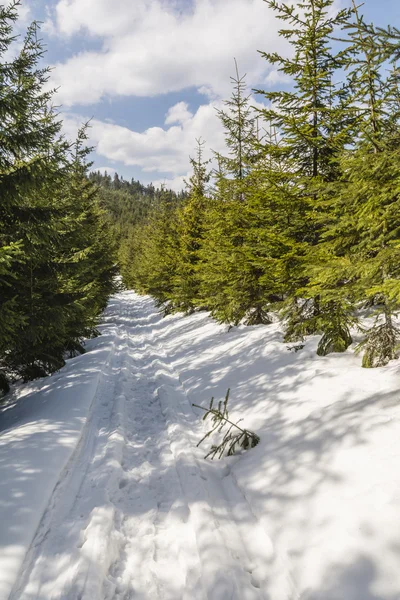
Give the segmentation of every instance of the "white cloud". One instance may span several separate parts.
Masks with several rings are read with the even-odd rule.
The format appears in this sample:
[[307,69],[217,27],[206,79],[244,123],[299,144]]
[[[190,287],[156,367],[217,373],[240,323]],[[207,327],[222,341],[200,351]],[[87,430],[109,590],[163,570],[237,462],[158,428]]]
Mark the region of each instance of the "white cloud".
[[182,124],[191,119],[193,115],[188,109],[188,104],[185,102],[179,102],[168,110],[165,121],[166,125],[177,123]]
[[171,189],[177,192],[182,191],[186,189],[186,182],[189,180],[190,174],[189,170],[184,176],[179,176],[171,178],[156,179],[151,181],[155,188],[160,188]]
[[18,8],[18,16],[17,27],[21,28],[25,28],[31,21],[32,20],[31,11],[31,7],[28,1],[27,0],[23,0]]
[[276,69],[272,69],[267,75],[264,80],[264,84],[265,84],[269,87],[275,86],[279,83],[281,84],[290,83],[291,79],[289,76],[283,73]]
[[81,30],[85,30],[93,35],[111,37],[129,32],[138,22],[150,17],[159,2],[155,0],[148,2],[144,0],[116,0],[112,3],[108,0],[60,0],[55,7],[55,21],[60,32],[65,35],[71,35]]
[[[225,143],[225,133],[216,111],[224,106],[220,100],[199,107],[194,115],[190,112],[186,103],[181,102],[171,107],[167,112],[166,127],[152,127],[143,132],[138,132],[117,124],[93,119],[90,123],[88,144],[95,146],[96,153],[105,162],[120,163],[126,166],[139,167],[142,171],[141,182],[152,182],[156,185],[179,190],[183,189],[190,175],[190,157],[195,157],[197,147],[196,140],[200,138],[205,141],[204,152],[204,160],[213,159],[213,151],[225,154],[227,151]],[[89,119],[84,116],[66,112],[63,117],[65,135],[69,139],[74,139],[80,126]],[[252,97],[251,105],[260,108],[265,106]],[[94,171],[98,168],[95,164]]]
[[194,86],[210,97],[226,97],[230,92],[230,76],[234,71],[233,57],[237,59],[241,73],[247,72],[249,86],[263,82],[269,70],[267,63],[256,51],[280,50],[287,44],[277,33],[278,27],[272,12],[262,0],[220,0],[195,0],[191,11],[182,14],[175,10],[173,0],[113,0],[60,0],[56,6],[54,20],[47,28],[54,27],[60,36],[87,34],[101,39],[103,43],[101,51],[83,52],[56,66],[52,79],[52,86],[61,86],[57,100],[66,106],[95,103],[106,96],[148,96],[177,91]]
[[[193,0],[190,12],[179,13],[176,0],[63,0],[59,0],[47,25],[48,31],[65,38],[69,45],[73,45],[72,35],[91,36],[102,42],[102,50],[78,53],[55,67],[50,83],[52,87],[61,86],[55,102],[65,105],[66,111],[75,105],[96,104],[101,98],[160,95],[195,87],[204,95],[205,103],[193,115],[186,102],[179,102],[169,108],[165,115],[164,127],[152,127],[141,133],[116,124],[96,119],[91,121],[90,143],[94,144],[103,164],[116,163],[140,168],[144,177],[140,179],[149,181],[154,174],[157,183],[180,190],[184,186],[183,179],[188,177],[189,157],[195,154],[195,140],[201,137],[207,141],[205,159],[211,156],[211,149],[225,153],[224,134],[214,108],[222,106],[220,98],[229,98],[231,94],[230,76],[234,73],[234,56],[238,62],[240,74],[247,73],[246,81],[249,87],[275,84],[282,80],[283,75],[270,67],[256,50],[287,52],[287,42],[277,35],[280,25],[275,20],[274,14],[262,0]],[[71,112],[65,112],[65,129],[69,138],[74,138],[78,124],[88,120]]]
[[[89,144],[95,144],[97,154],[108,161],[121,163],[127,166],[133,166],[140,167],[144,173],[155,173],[158,180],[160,172],[167,174],[169,179],[180,178],[187,175],[189,168],[189,157],[195,155],[196,147],[196,139],[201,137],[206,143],[204,159],[212,157],[212,150],[223,151],[224,147],[224,133],[215,110],[217,103],[200,106],[194,115],[188,111],[179,123],[166,128],[152,127],[143,132],[137,132],[118,125],[94,119],[90,122],[89,137]],[[64,124],[64,132],[69,139],[74,139],[79,126],[87,119],[83,116],[65,112],[63,116]],[[167,114],[173,114],[177,112],[179,105],[174,105]]]

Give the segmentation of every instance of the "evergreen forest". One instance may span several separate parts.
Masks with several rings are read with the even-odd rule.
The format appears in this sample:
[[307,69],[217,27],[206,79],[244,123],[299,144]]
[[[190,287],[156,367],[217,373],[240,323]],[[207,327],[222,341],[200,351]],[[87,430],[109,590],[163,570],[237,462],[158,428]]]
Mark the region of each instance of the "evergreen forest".
[[301,343],[307,335],[319,334],[318,355],[344,351],[353,343],[352,330],[363,333],[356,351],[361,353],[363,367],[380,367],[398,356],[400,335],[394,320],[400,306],[400,100],[398,60],[400,53],[400,29],[377,27],[365,21],[355,0],[349,8],[334,12],[334,0],[303,0],[297,4],[267,0],[267,4],[282,24],[280,35],[286,38],[290,51],[287,56],[260,52],[265,61],[292,82],[279,91],[252,90],[263,102],[263,107],[254,107],[244,79],[236,64],[231,96],[217,113],[225,131],[226,153],[214,153],[213,168],[204,158],[204,141],[199,139],[194,157],[190,159],[192,172],[185,195],[174,197],[165,191],[122,232],[120,247],[121,272],[126,285],[144,294],[151,294],[164,312],[208,310],[217,321],[231,325],[269,323],[280,317],[284,325],[286,343]]
[[[205,140],[197,140],[186,190],[179,193],[91,171],[86,125],[73,143],[62,135],[62,122],[53,103],[53,91],[48,91],[49,69],[42,66],[44,51],[37,22],[29,27],[19,51],[13,52],[19,1],[0,7],[0,389],[7,391],[10,381],[35,379],[60,369],[66,359],[84,351],[84,339],[98,334],[97,322],[110,297],[119,287],[118,272],[125,286],[154,297],[162,312],[206,310],[221,324],[267,324],[282,319],[287,343],[301,344],[307,335],[320,334],[318,355],[344,351],[353,343],[352,332],[359,330],[363,337],[355,350],[361,354],[363,367],[379,367],[399,356],[400,335],[395,318],[400,306],[400,94],[399,83],[400,29],[379,27],[365,21],[355,0],[349,8],[335,12],[333,0],[303,0],[296,4],[265,0],[282,24],[281,33],[290,49],[286,56],[259,51],[264,60],[291,82],[279,91],[249,90],[236,62],[231,95],[217,113],[225,133],[226,152],[214,154],[212,162],[205,160]],[[263,102],[253,106],[253,97]]]

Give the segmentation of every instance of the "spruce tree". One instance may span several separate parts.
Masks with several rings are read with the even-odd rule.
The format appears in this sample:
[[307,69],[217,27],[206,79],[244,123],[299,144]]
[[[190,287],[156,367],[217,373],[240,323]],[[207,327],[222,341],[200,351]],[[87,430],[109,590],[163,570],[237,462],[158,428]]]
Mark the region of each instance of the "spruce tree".
[[385,75],[387,63],[393,55],[393,46],[371,25],[366,23],[353,2],[354,20],[344,28],[348,31],[351,54],[348,67],[348,75],[352,91],[352,102],[357,115],[355,140],[353,146],[344,150],[340,161],[342,174],[340,180],[328,190],[324,198],[332,217],[326,228],[320,250],[324,258],[319,268],[315,269],[313,284],[323,290],[335,306],[353,306],[362,302],[375,307],[375,326],[366,330],[365,338],[358,349],[364,350],[363,367],[373,367],[385,364],[397,355],[399,334],[393,322],[393,314],[398,308],[398,258],[397,239],[399,230],[398,199],[399,171],[398,165],[399,115],[399,95],[397,74],[395,67],[389,75]]
[[88,172],[92,164],[86,160],[92,149],[84,145],[87,140],[87,125],[78,132],[60,197],[63,209],[62,232],[59,257],[57,261],[57,267],[59,283],[59,301],[62,305],[65,319],[64,334],[64,348],[71,356],[84,350],[82,344],[84,338],[96,335],[98,316],[105,308],[108,298],[118,287],[115,280],[117,274],[116,253],[117,248],[104,212],[100,209],[99,202],[98,186],[88,178]]
[[245,317],[251,322],[263,322],[268,317],[263,309],[264,303],[258,284],[258,270],[247,260],[244,242],[248,223],[247,206],[254,182],[251,175],[257,152],[255,112],[250,103],[250,96],[246,94],[245,76],[240,76],[235,60],[236,75],[231,78],[233,88],[231,98],[225,102],[225,108],[217,111],[224,129],[228,154],[215,153],[219,169],[214,173],[215,184],[206,219],[206,240],[201,251],[202,260],[200,268],[201,296],[203,303],[208,307],[215,318],[222,322],[237,324]]
[[[38,27],[35,22],[29,27],[21,50],[17,56],[9,62],[3,61],[4,54],[13,44],[12,28],[17,18],[18,1],[7,6],[0,7],[0,189],[1,196],[0,215],[0,252],[2,267],[0,281],[0,314],[2,318],[2,335],[0,339],[0,365],[3,371],[2,380],[5,381],[5,370],[18,371],[20,365],[24,376],[29,377],[30,366],[25,369],[18,357],[25,356],[23,363],[27,366],[30,362],[28,355],[39,337],[43,337],[43,329],[48,328],[51,321],[38,319],[37,303],[44,305],[43,294],[51,298],[56,285],[54,275],[48,267],[56,234],[54,224],[57,217],[57,209],[52,195],[62,176],[67,145],[60,136],[61,123],[53,110],[49,108],[52,92],[44,92],[43,87],[48,79],[48,69],[37,66],[43,55],[42,43],[38,37]],[[37,276],[41,278],[42,293],[35,284]]]
[[[349,15],[347,9],[333,13],[333,0],[305,0],[296,6],[269,0],[268,5],[286,25],[279,33],[292,45],[294,56],[286,58],[276,53],[261,53],[268,62],[293,81],[293,89],[283,91],[263,92],[270,105],[261,113],[276,134],[275,138],[265,144],[265,153],[272,158],[272,171],[267,161],[263,162],[266,178],[277,186],[276,202],[277,212],[280,216],[272,226],[275,237],[283,242],[278,271],[287,274],[286,305],[284,313],[287,318],[286,340],[295,340],[330,326],[332,315],[337,314],[337,307],[324,300],[316,290],[309,287],[309,265],[314,261],[314,254],[324,228],[318,190],[327,183],[335,181],[339,175],[337,157],[351,138],[351,129],[354,118],[349,106],[348,89],[339,82],[338,72],[346,66],[346,51],[332,49],[334,37],[347,22]],[[347,333],[343,339],[338,340],[336,347],[346,348],[350,339]],[[338,330],[338,336],[349,328],[345,322]],[[272,172],[277,165],[279,173]]]
[[[6,391],[10,379],[21,377],[26,380],[51,373],[63,365],[67,350],[72,354],[80,347],[83,336],[93,333],[96,320],[114,286],[115,262],[111,243],[107,243],[108,229],[88,188],[92,185],[86,180],[87,169],[82,158],[87,151],[81,149],[71,160],[70,145],[61,135],[61,122],[51,105],[52,91],[43,91],[49,76],[49,69],[38,67],[44,53],[37,24],[33,23],[28,29],[22,48],[16,57],[9,62],[4,62],[4,54],[13,44],[12,29],[16,19],[19,2],[14,2],[7,7],[0,7],[0,311],[0,386]],[[71,267],[72,262],[79,264],[79,277],[75,266]]]
[[163,190],[160,197],[160,201],[143,226],[136,227],[133,233],[131,249],[133,257],[131,271],[135,289],[140,292],[152,295],[156,300],[157,304],[166,314],[177,309],[174,304],[173,297],[173,281],[176,271],[177,262],[179,254],[178,223],[178,208],[180,203],[176,196],[167,190]]
[[225,201],[217,195],[211,198],[205,221],[206,238],[200,252],[201,260],[199,270],[201,282],[200,289],[202,304],[208,308],[215,319],[220,322],[237,325],[246,314],[247,306],[244,298],[240,298],[240,286],[243,279],[243,275],[238,268],[237,260],[241,251],[243,241],[244,213],[238,210],[238,204],[242,204],[240,199]]
[[176,265],[172,280],[172,288],[170,296],[170,300],[176,309],[186,312],[190,312],[198,305],[202,303],[200,296],[200,279],[198,271],[198,266],[200,259],[200,251],[203,243],[205,214],[207,207],[207,187],[210,177],[207,167],[209,161],[204,161],[203,155],[205,142],[200,139],[197,140],[196,158],[191,158],[192,173],[187,186],[188,197],[179,209],[177,215],[177,225],[178,251]]
[[228,152],[227,156],[216,152],[216,157],[219,167],[219,173],[224,173],[224,179],[225,193],[228,193],[231,200],[237,199],[243,201],[245,197],[245,182],[254,159],[255,146],[254,141],[256,125],[256,119],[255,112],[250,103],[250,95],[246,93],[246,75],[240,76],[237,63],[235,58],[235,76],[231,77],[232,89],[231,97],[223,103],[225,108],[216,110],[225,132],[225,141]]

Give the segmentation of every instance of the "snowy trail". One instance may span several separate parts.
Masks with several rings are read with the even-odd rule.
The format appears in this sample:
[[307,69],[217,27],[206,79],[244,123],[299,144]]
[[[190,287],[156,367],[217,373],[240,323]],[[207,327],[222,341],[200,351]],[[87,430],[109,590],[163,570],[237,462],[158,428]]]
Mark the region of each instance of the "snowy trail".
[[[101,337],[87,342],[88,354],[67,361],[66,367],[51,377],[17,387],[0,409],[0,600],[400,600],[399,542],[400,446],[399,362],[393,361],[383,369],[362,370],[353,350],[322,358],[315,354],[319,336],[309,337],[302,352],[289,352],[279,324],[228,329],[214,322],[206,312],[160,317],[151,298],[125,292],[112,298],[105,314]],[[230,414],[260,435],[260,444],[250,452],[213,462],[202,459],[207,449],[195,446],[206,430],[192,403],[205,405],[212,396],[220,400],[231,387]]]
[[[286,560],[276,555],[272,542],[238,486],[228,465],[206,462],[196,444],[202,433],[199,417],[194,414],[179,376],[157,336],[157,325],[161,318],[148,298],[141,298],[130,292],[117,295],[117,308],[109,318],[116,330],[115,341],[98,385],[81,441],[58,482],[9,600],[157,600],[254,600],[258,599],[293,600],[299,597],[292,584]],[[273,570],[276,585],[266,593],[268,578]]]

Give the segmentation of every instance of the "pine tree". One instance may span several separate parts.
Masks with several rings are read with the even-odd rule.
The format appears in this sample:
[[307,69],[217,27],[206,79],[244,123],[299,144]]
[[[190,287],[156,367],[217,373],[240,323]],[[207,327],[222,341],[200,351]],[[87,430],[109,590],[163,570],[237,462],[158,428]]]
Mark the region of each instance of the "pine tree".
[[[314,261],[314,254],[324,228],[319,197],[320,187],[336,180],[339,175],[337,157],[350,140],[354,116],[349,106],[348,90],[338,82],[338,71],[346,65],[346,50],[332,51],[333,38],[347,22],[349,14],[345,9],[333,15],[333,0],[306,0],[295,6],[270,0],[268,4],[287,25],[280,33],[291,44],[295,56],[286,58],[276,53],[260,53],[279,71],[292,79],[294,86],[290,91],[264,92],[264,96],[272,104],[261,113],[277,135],[265,145],[265,153],[272,158],[272,171],[268,161],[264,163],[266,178],[276,186],[276,209],[279,217],[272,226],[275,238],[280,240],[283,252],[279,258],[278,272],[286,273],[287,288],[284,293],[286,298],[284,314],[287,318],[286,340],[295,340],[329,326],[332,316],[338,314],[335,306],[321,298],[318,291],[309,287],[309,263]],[[343,348],[350,339],[346,336],[336,345]],[[273,172],[278,167],[278,174]]]
[[[112,251],[112,244],[107,242],[108,228],[88,188],[94,185],[87,182],[87,168],[81,158],[89,151],[81,148],[72,161],[70,155],[70,145],[60,134],[62,124],[51,105],[52,91],[43,91],[48,79],[49,70],[38,66],[44,54],[39,36],[36,22],[29,27],[20,53],[8,63],[3,60],[4,53],[13,43],[12,30],[20,2],[15,2],[7,7],[0,7],[0,261],[0,387],[7,391],[8,380],[19,376],[26,380],[51,373],[63,366],[66,350],[72,353],[79,348],[84,335],[93,332],[96,319],[114,288],[115,262]],[[71,261],[79,265],[79,275],[71,266]]]
[[364,350],[363,367],[383,365],[396,356],[399,334],[393,323],[392,315],[398,308],[398,246],[397,241],[400,223],[398,209],[399,169],[398,165],[399,115],[399,95],[397,74],[395,67],[387,78],[384,74],[386,65],[393,51],[390,43],[370,24],[366,24],[353,2],[354,21],[346,26],[351,44],[351,60],[348,67],[354,108],[357,112],[357,135],[353,146],[343,151],[341,161],[342,176],[335,186],[329,189],[325,199],[332,217],[324,235],[320,250],[325,259],[316,270],[313,284],[320,288],[335,306],[353,307],[358,303],[368,301],[369,305],[375,305],[376,324],[368,330],[359,350]]
[[[13,42],[12,30],[17,17],[18,1],[6,7],[0,7],[0,85],[3,91],[0,95],[0,252],[2,267],[0,282],[0,314],[3,322],[0,343],[0,366],[3,370],[2,380],[5,381],[5,367],[13,369],[19,364],[17,357],[35,343],[36,336],[33,331],[41,335],[43,326],[36,318],[36,301],[42,302],[33,283],[37,274],[42,280],[43,293],[51,295],[55,285],[53,274],[49,270],[49,258],[55,238],[54,226],[57,210],[53,200],[53,193],[63,172],[67,144],[60,137],[61,124],[53,110],[49,108],[52,92],[44,92],[43,87],[48,79],[48,69],[38,67],[43,51],[36,22],[29,27],[21,51],[11,62],[5,62],[2,58]],[[44,327],[50,328],[48,320]]]
[[222,322],[237,324],[245,317],[251,323],[269,321],[263,309],[265,304],[258,282],[258,271],[247,259],[244,243],[248,222],[247,206],[254,182],[251,176],[253,165],[256,159],[256,125],[255,112],[250,103],[250,96],[246,94],[245,76],[240,76],[235,61],[236,75],[231,78],[233,88],[231,98],[225,102],[226,109],[219,110],[218,114],[225,131],[226,146],[229,151],[228,157],[217,152],[218,170],[215,174],[215,185],[206,218],[206,240],[201,251],[201,260],[200,272],[202,301],[208,307],[215,318]]
[[176,309],[186,312],[190,312],[198,305],[202,303],[200,296],[200,279],[198,271],[198,267],[204,234],[204,224],[207,205],[207,187],[210,177],[207,167],[209,161],[204,161],[203,155],[205,142],[200,139],[197,140],[196,158],[191,158],[190,160],[193,171],[188,183],[188,197],[179,209],[177,216],[177,234],[179,246],[176,265],[172,281],[172,288],[170,296],[170,301]]

